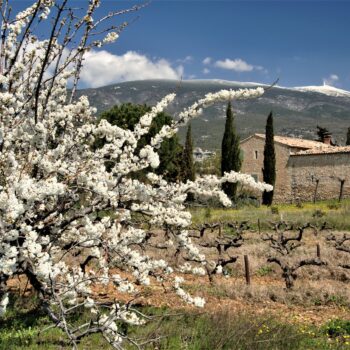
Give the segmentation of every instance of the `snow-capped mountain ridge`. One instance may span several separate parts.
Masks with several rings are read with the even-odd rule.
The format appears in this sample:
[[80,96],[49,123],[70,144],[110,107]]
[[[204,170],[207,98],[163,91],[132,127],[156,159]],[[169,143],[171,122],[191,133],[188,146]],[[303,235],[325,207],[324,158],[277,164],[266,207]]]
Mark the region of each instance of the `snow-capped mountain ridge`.
[[323,85],[321,86],[312,86],[296,87],[293,89],[300,91],[316,92],[324,94],[329,96],[340,97],[350,97],[350,92],[346,90],[341,89],[331,86],[327,85]]
[[[157,80],[149,80],[125,82],[99,88],[78,91],[78,96],[87,95],[92,106],[96,107],[99,113],[119,104],[128,102],[132,103],[153,105],[167,94],[176,92],[177,97],[167,110],[168,113],[176,118],[179,112],[207,94],[216,92],[222,89],[238,89],[246,87],[265,86],[266,90],[263,96],[257,99],[234,101],[233,106],[237,128],[242,139],[254,133],[263,133],[265,129],[266,119],[269,113],[273,111],[276,135],[314,139],[317,125],[328,128],[340,144],[345,144],[345,131],[350,125],[350,92],[330,87],[285,87],[277,85],[270,88],[260,83],[250,82],[239,82],[220,80]],[[192,121],[193,127],[193,135],[196,146],[205,149],[219,149],[221,145],[222,134],[224,129],[227,103],[223,102],[214,105],[204,110],[202,115]],[[184,137],[186,131],[184,127],[179,134]]]
[[[350,91],[349,91],[331,86],[326,84],[318,86],[310,86],[288,87],[277,85],[273,87],[279,89],[295,90],[303,92],[314,92],[324,94],[328,96],[339,97],[350,97]],[[231,85],[237,88],[241,87],[246,88],[259,86],[264,87],[268,87],[271,85],[257,82],[248,82],[232,81],[220,79],[194,79],[192,80],[186,80],[187,83],[193,83],[216,84],[224,85],[228,86]]]
[[231,85],[234,87],[244,87],[242,88],[259,86],[265,87],[269,86],[268,84],[256,82],[236,81],[227,80],[221,79],[192,79],[190,80],[183,80],[187,83],[197,83],[216,84],[227,85]]

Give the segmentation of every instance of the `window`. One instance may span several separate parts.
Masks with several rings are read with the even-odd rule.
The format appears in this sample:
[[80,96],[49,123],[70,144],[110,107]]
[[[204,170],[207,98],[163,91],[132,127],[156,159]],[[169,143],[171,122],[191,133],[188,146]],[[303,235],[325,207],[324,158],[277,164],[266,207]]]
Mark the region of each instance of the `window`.
[[254,153],[255,159],[258,159],[258,152],[256,149]]

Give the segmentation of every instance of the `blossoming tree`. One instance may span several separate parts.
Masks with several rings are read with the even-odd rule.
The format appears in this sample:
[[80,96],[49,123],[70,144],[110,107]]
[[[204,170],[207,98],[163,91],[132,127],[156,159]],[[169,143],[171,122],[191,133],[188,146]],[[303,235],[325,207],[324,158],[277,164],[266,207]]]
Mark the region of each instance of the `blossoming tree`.
[[[42,305],[55,326],[63,330],[75,349],[81,337],[100,332],[110,344],[119,350],[126,341],[133,342],[116,325],[122,322],[138,325],[144,324],[144,317],[129,304],[112,299],[110,303],[100,302],[92,286],[105,286],[113,284],[121,293],[129,294],[131,299],[141,284],[148,285],[157,279],[171,281],[175,292],[188,303],[203,306],[204,300],[187,294],[181,287],[181,278],[174,276],[178,267],[169,265],[163,260],[150,258],[138,248],[147,242],[146,231],[134,221],[135,215],[144,217],[149,224],[167,228],[169,244],[185,252],[188,261],[186,269],[202,274],[206,259],[188,237],[187,229],[191,222],[191,216],[183,204],[189,191],[199,196],[217,196],[226,207],[231,203],[220,189],[222,182],[240,182],[261,190],[271,190],[271,186],[255,182],[250,176],[234,172],[225,174],[221,179],[211,176],[200,177],[194,182],[170,184],[153,173],[148,173],[148,182],[139,182],[128,175],[148,167],[156,168],[160,162],[155,151],[162,141],[177,132],[178,127],[199,114],[202,109],[218,101],[259,97],[264,89],[225,90],[208,95],[180,113],[172,125],[166,126],[141,151],[137,146],[141,136],[147,133],[153,118],[175,99],[175,94],[167,95],[142,118],[132,131],[113,126],[105,120],[96,125],[93,109],[85,96],[75,100],[75,94],[85,53],[89,50],[115,41],[127,23],[116,26],[111,20],[130,11],[137,11],[139,7],[111,13],[94,19],[100,0],[86,0],[85,14],[77,16],[67,0],[38,0],[27,9],[11,19],[8,1],[0,1],[2,18],[2,35],[0,59],[0,317],[5,314],[8,303],[8,281],[19,275],[25,276],[39,296]],[[84,307],[91,317],[79,324],[70,322],[70,316]],[[36,35],[37,29],[49,18],[51,22],[47,40],[39,40]],[[92,146],[98,137],[106,139],[104,146],[96,150]],[[107,172],[105,166],[106,156],[113,165]],[[67,91],[67,82],[71,83],[72,89]]]

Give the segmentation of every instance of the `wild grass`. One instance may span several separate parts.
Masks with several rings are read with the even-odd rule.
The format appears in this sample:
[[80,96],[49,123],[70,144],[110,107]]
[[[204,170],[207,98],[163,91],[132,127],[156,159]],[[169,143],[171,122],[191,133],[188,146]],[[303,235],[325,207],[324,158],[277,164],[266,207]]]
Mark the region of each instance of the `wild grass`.
[[[239,350],[262,349],[271,350],[286,349],[341,350],[350,349],[350,320],[332,320],[319,327],[311,325],[303,325],[279,319],[271,311],[264,314],[253,314],[252,311],[233,313],[222,311],[207,313],[197,313],[165,309],[143,307],[142,311],[154,316],[154,321],[141,328],[124,327],[123,331],[144,343],[142,349],[175,350],[181,349],[194,350]],[[255,232],[247,232],[247,243],[235,251],[239,258],[229,272],[231,276],[230,283],[205,287],[192,285],[188,287],[190,292],[196,292],[197,287],[208,296],[217,298],[219,303],[222,298],[238,300],[242,299],[257,303],[265,301],[279,302],[285,305],[295,305],[312,307],[333,305],[337,307],[348,309],[350,297],[347,280],[342,277],[344,273],[337,270],[335,264],[345,258],[326,243],[324,235],[314,236],[311,232],[306,235],[304,245],[298,249],[298,254],[309,256],[315,255],[315,243],[321,244],[322,257],[331,263],[326,268],[318,269],[310,267],[300,272],[300,277],[294,290],[286,293],[282,282],[278,284],[258,283],[258,278],[273,282],[280,277],[280,272],[276,266],[268,264],[265,259],[270,249]],[[350,200],[345,200],[340,204],[336,201],[329,201],[314,203],[304,203],[302,207],[294,205],[277,205],[272,208],[264,207],[244,207],[240,209],[205,208],[191,209],[195,225],[210,222],[248,221],[253,229],[257,231],[259,219],[261,230],[266,230],[270,221],[284,220],[301,225],[309,222],[316,225],[320,225],[326,222],[336,230],[350,230]],[[17,350],[22,349],[35,350],[72,349],[64,333],[56,328],[52,328],[42,331],[50,325],[48,318],[42,313],[35,298],[18,298],[11,299],[11,307],[5,318],[0,320],[0,350]],[[93,350],[103,346],[105,350],[111,349],[104,341],[100,335],[96,334],[84,339],[78,349]],[[249,254],[253,286],[247,287],[242,277],[244,273],[242,255]],[[135,349],[128,345],[127,350]],[[167,313],[173,316],[162,316]],[[83,313],[76,317],[84,317]]]
[[350,201],[348,198],[340,203],[336,200],[332,200],[313,203],[303,203],[301,207],[294,204],[281,204],[270,207],[262,206],[258,207],[250,206],[245,206],[239,209],[207,207],[195,208],[190,209],[193,219],[193,224],[200,224],[206,222],[214,222],[245,221],[249,221],[252,228],[257,229],[259,219],[261,229],[266,229],[269,227],[268,222],[282,220],[302,225],[308,222],[315,225],[321,225],[325,222],[334,229],[339,230],[350,230]]
[[[153,317],[154,321],[150,322],[144,327],[126,327],[122,330],[130,336],[138,339],[145,344],[141,349],[176,350],[182,349],[195,350],[248,350],[252,349],[263,350],[283,349],[288,350],[308,349],[319,350],[335,349],[344,350],[348,348],[349,328],[347,321],[343,320],[336,320],[328,323],[319,328],[309,325],[304,325],[282,322],[267,314],[261,315],[255,315],[248,313],[217,312],[212,314],[181,312],[159,308],[143,307],[142,311]],[[0,349],[13,350],[26,349],[31,350],[72,349],[62,332],[55,328],[42,332],[42,329],[49,325],[48,319],[37,309],[37,305],[28,299],[26,306],[13,302],[10,311],[0,323]],[[83,340],[78,349],[91,350],[103,346],[106,350],[110,349],[99,335],[93,335]],[[134,349],[131,345],[125,349]]]

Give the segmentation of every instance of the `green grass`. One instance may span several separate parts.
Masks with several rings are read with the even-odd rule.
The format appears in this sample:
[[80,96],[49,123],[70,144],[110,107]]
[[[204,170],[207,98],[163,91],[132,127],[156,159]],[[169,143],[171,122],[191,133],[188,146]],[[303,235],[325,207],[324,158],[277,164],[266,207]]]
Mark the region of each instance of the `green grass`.
[[[145,341],[153,339],[158,339],[145,345],[143,349],[174,350],[182,349],[193,350],[248,350],[252,349],[261,350],[296,350],[300,349],[325,350],[341,350],[350,349],[350,324],[348,320],[333,320],[318,328],[311,325],[304,326],[282,323],[268,314],[262,315],[257,315],[245,313],[233,314],[222,312],[211,314],[182,313],[177,315],[162,317],[166,312],[177,313],[171,310],[148,308],[143,308],[142,311],[155,317],[154,321],[141,328],[125,327],[125,331],[131,336]],[[299,225],[308,222],[319,225],[325,222],[339,230],[350,230],[350,200],[344,200],[340,205],[335,201],[327,201],[315,203],[304,203],[302,208],[292,205],[283,204],[274,206],[275,210],[265,207],[245,207],[241,209],[233,209],[211,208],[191,209],[194,223],[226,221],[249,221],[253,229],[257,229],[258,218],[262,229],[267,229],[269,221],[276,221],[282,219]],[[35,350],[72,349],[64,333],[55,327],[42,332],[50,325],[49,319],[37,308],[36,300],[32,298],[23,299],[17,298],[11,300],[11,306],[5,317],[0,320],[0,350],[18,350],[22,349]],[[103,346],[104,350],[112,349],[101,336],[97,334],[84,338],[78,349],[90,350],[97,349]],[[260,276],[270,275],[270,266],[263,266],[257,271]],[[330,302],[342,305],[343,301],[335,297],[330,297]],[[127,345],[128,350],[135,349]]]
[[[37,350],[71,349],[71,348],[64,333],[56,328],[51,328],[45,331],[42,331],[52,325],[46,315],[38,307],[37,300],[33,297],[25,297],[21,298],[12,294],[10,306],[3,319],[0,318],[0,350],[18,350],[22,349]],[[86,350],[95,349],[102,343],[100,335],[94,335],[82,341],[80,348]],[[112,349],[107,345],[105,349]]]
[[284,204],[274,205],[271,207],[261,206],[257,208],[252,206],[246,206],[240,209],[208,208],[190,208],[192,215],[194,224],[200,224],[206,222],[215,222],[244,221],[248,221],[253,229],[258,229],[258,220],[260,220],[262,230],[269,227],[268,222],[282,220],[302,225],[308,222],[317,225],[321,225],[325,222],[333,228],[339,230],[350,230],[350,199],[339,202],[334,200],[311,203],[303,203],[301,208],[293,204]]
[[[303,349],[322,350],[349,349],[349,321],[341,320],[334,320],[319,328],[312,326],[299,325],[283,323],[268,315],[256,315],[245,313],[238,313],[218,312],[213,314],[179,313],[172,310],[149,308],[141,308],[144,313],[153,316],[154,320],[143,327],[125,327],[124,331],[130,336],[145,342],[143,349],[174,350],[182,349],[193,350],[254,350],[294,350]],[[24,303],[18,300],[13,302],[9,311],[4,319],[0,320],[0,349],[13,350],[26,349],[31,350],[72,349],[63,332],[55,328],[42,332],[42,330],[50,324],[46,316],[36,309],[36,304],[29,299]],[[96,349],[102,346],[106,350],[110,349],[99,334],[84,338],[78,349],[91,350]],[[130,346],[126,346],[126,349],[135,349]]]

